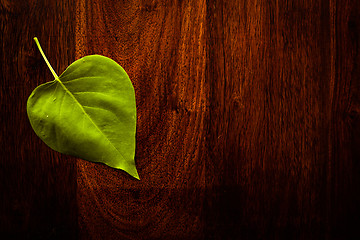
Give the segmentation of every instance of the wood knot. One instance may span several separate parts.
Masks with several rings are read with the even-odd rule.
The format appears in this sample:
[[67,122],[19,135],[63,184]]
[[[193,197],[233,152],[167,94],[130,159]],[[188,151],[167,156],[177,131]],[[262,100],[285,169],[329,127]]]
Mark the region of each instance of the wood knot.
[[144,5],[140,6],[140,10],[145,12],[149,12],[156,11],[157,7],[157,3],[151,4],[145,3]]

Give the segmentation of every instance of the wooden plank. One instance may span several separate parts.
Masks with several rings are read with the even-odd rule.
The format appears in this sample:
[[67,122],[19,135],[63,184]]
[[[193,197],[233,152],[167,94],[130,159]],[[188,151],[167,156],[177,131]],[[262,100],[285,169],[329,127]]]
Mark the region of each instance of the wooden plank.
[[[74,5],[67,1],[0,1],[1,59],[0,107],[2,131],[0,135],[0,233],[7,238],[77,239],[78,226],[81,239],[347,239],[356,234],[360,221],[360,163],[360,107],[359,50],[360,2],[355,0],[290,1],[286,0],[198,1],[193,0],[179,1],[97,1],[77,0]],[[112,58],[124,67],[134,84],[137,99],[138,119],[136,161],[142,181],[136,181],[123,172],[100,165],[76,159],[53,152],[34,135],[26,115],[26,99],[36,86],[53,78],[31,39],[37,35],[50,61],[58,73],[74,60],[89,54],[102,54]]]
[[137,134],[136,161],[141,181],[135,180],[122,171],[112,169],[105,166],[83,161],[78,161],[78,195],[80,235],[82,239],[195,239],[203,237],[203,205],[205,189],[205,157],[205,126],[207,91],[205,79],[205,2],[196,0],[180,1],[91,1],[78,0],[77,4],[76,47],[76,58],[89,54],[102,54],[115,60],[126,70],[135,87],[137,106]]
[[77,239],[76,182],[75,159],[58,154],[46,146],[35,134],[30,125],[26,111],[26,102],[29,95],[36,86],[45,82],[52,80],[52,76],[41,56],[32,38],[37,36],[55,70],[60,74],[74,59],[74,31],[72,22],[73,16],[71,1],[47,1],[43,0],[35,1],[16,1],[0,0],[0,103],[1,126],[0,139],[0,230],[2,239]]
[[[208,37],[207,67],[206,78],[210,86],[209,100],[211,125],[208,129],[208,147],[212,161],[206,166],[206,182],[209,187],[208,198],[212,200],[205,209],[208,214],[206,231],[208,239],[312,239],[332,238],[334,233],[341,238],[346,238],[355,231],[354,224],[359,223],[358,214],[352,215],[351,211],[360,212],[356,202],[359,198],[359,150],[355,147],[359,142],[359,122],[358,107],[359,75],[356,67],[359,62],[358,50],[359,10],[357,1],[292,1],[282,0],[266,1],[262,0],[250,1],[207,1]],[[351,102],[351,114],[347,111]]]
[[333,77],[334,81],[332,91],[332,113],[330,142],[331,146],[330,179],[332,187],[329,196],[331,203],[330,221],[331,233],[334,239],[350,239],[357,235],[360,224],[360,208],[359,204],[360,200],[360,149],[360,71],[359,67],[360,61],[360,19],[359,15],[360,11],[360,2],[356,0],[351,0],[341,1],[337,0],[333,2],[334,35],[333,48]]

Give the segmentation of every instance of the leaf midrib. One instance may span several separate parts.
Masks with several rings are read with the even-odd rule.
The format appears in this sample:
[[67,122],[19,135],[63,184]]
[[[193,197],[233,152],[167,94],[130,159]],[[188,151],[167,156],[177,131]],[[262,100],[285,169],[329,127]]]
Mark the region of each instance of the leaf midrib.
[[56,81],[58,81],[65,91],[69,94],[84,113],[85,115],[95,127],[106,139],[110,144],[120,155],[125,161],[126,162],[127,162],[125,157],[122,154],[113,144],[108,138],[105,134],[105,133],[102,132],[97,125],[91,118],[87,113],[80,103],[79,102],[75,97],[61,81],[59,78],[55,78]]

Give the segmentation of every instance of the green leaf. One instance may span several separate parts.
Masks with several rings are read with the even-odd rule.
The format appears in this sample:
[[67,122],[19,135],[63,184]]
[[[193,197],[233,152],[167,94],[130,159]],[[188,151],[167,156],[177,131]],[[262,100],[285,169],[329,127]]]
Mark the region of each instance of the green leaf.
[[40,51],[54,76],[55,80],[38,86],[31,94],[27,102],[27,112],[32,127],[37,135],[51,148],[59,152],[94,162],[100,162],[117,169],[122,169],[135,178],[139,179],[135,164],[136,105],[134,88],[125,70],[114,61],[109,58],[99,55],[92,55],[86,56],[74,62],[58,77],[46,58],[37,39],[34,38]]

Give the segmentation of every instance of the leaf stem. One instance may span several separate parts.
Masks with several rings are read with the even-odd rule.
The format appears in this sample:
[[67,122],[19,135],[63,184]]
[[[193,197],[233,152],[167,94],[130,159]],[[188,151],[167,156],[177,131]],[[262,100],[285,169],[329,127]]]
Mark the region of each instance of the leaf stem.
[[40,44],[37,38],[38,37],[34,37],[34,39],[39,50],[41,54],[49,68],[56,80],[59,80],[59,77],[58,76],[50,64],[42,49]]

